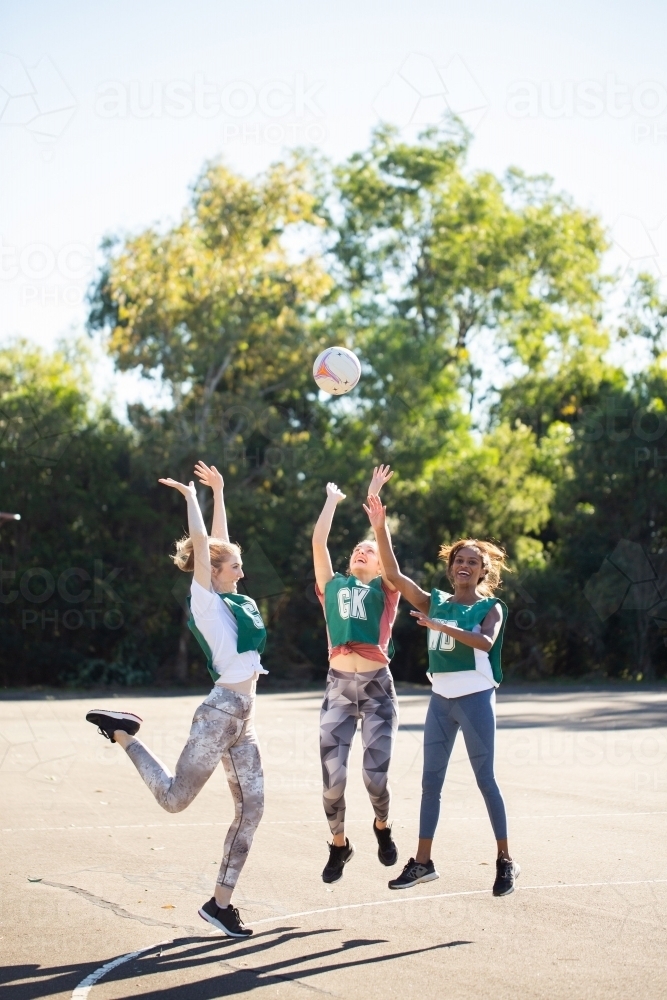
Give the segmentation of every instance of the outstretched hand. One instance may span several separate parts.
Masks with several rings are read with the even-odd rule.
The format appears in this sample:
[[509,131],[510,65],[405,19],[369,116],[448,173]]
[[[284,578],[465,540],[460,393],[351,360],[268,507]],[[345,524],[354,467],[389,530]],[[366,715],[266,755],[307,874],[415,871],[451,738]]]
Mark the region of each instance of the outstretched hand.
[[327,498],[333,497],[336,501],[338,503],[345,499],[346,495],[341,491],[335,483],[329,482],[326,487]]
[[394,474],[389,465],[381,465],[374,468],[370,486],[369,484],[368,495],[378,495],[382,487],[391,479]]
[[208,467],[203,461],[199,460],[195,466],[195,473],[203,485],[208,486],[214,490],[224,490],[224,481],[222,476],[215,466]]
[[196,491],[194,482],[192,481],[187,485],[174,480],[170,478],[162,478],[157,481],[164,485],[178,490],[185,498],[192,497],[196,498]]
[[382,503],[376,494],[369,494],[367,501],[368,505],[364,504],[363,507],[369,518],[370,523],[374,530],[382,528],[386,521],[386,508]]
[[442,623],[429,617],[429,616],[422,612],[416,611],[410,611],[411,616],[415,617],[417,624],[428,628],[435,631],[445,631],[441,626]]

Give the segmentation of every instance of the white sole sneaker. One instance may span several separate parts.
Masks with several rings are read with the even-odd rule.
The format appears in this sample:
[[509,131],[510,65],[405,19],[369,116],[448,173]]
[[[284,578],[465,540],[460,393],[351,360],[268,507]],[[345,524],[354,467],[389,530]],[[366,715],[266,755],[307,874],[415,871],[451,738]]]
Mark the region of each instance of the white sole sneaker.
[[88,716],[101,715],[116,720],[121,720],[141,723],[143,719],[134,713],[126,711],[122,711],[102,709],[94,709],[87,712],[86,717],[88,720]]
[[418,884],[425,883],[439,879],[439,873],[436,871],[429,873],[402,885],[395,885],[389,884],[389,888],[393,890],[408,889]]
[[198,911],[198,915],[203,919],[216,928],[221,931],[227,936],[237,939],[249,939],[253,934],[243,933],[235,933],[228,928],[220,921],[210,915],[201,908]]
[[494,893],[494,898],[502,898],[513,893],[515,890],[515,883],[521,872],[520,864],[513,862],[513,883],[511,887],[506,892],[500,893]]
[[[93,709],[86,712],[86,721],[97,726],[98,730],[114,742],[111,735],[115,729],[123,730],[134,736],[137,733],[143,720],[135,713],[124,711],[101,709]],[[120,723],[114,727],[113,723]]]

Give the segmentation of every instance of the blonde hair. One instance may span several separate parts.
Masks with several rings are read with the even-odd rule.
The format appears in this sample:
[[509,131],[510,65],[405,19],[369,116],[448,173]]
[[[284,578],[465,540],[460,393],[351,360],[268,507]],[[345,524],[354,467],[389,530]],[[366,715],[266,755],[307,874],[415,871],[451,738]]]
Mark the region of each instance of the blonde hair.
[[[239,545],[217,538],[209,537],[208,541],[209,545],[210,559],[212,567],[219,568],[227,560],[241,554],[241,549]],[[186,535],[175,542],[176,552],[170,558],[181,571],[190,573],[194,572],[194,547],[191,537]]]
[[453,574],[452,570],[455,557],[462,548],[471,548],[479,554],[485,571],[477,586],[477,590],[485,596],[493,596],[495,590],[501,586],[501,572],[508,569],[505,550],[491,542],[474,539],[461,539],[453,543],[440,546],[439,557],[447,566],[447,576],[451,583],[454,584]]

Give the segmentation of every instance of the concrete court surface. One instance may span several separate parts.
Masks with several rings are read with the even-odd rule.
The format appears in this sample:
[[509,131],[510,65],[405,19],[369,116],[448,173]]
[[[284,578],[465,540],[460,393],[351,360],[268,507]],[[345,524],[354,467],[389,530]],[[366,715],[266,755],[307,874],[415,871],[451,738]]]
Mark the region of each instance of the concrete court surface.
[[[2,1000],[54,997],[99,1000],[139,997],[155,1000],[212,1000],[217,997],[300,998],[326,996],[363,1000],[379,997],[438,998],[667,998],[667,690],[548,691],[507,689],[499,695],[497,772],[508,805],[511,849],[523,868],[516,893],[506,899],[493,899],[494,845],[489,822],[459,735],[448,776],[434,854],[441,880],[397,894],[386,887],[416,847],[425,689],[401,691],[401,727],[391,771],[394,831],[400,850],[399,866],[385,870],[377,860],[371,826],[372,814],[360,776],[360,744],[354,746],[348,800],[348,832],[357,849],[341,883],[329,888],[321,881],[328,832],[321,811],[318,747],[319,693],[265,694],[258,697],[257,724],[266,770],[267,808],[234,901],[256,932],[250,942],[223,939],[197,916],[197,907],[210,896],[232,807],[221,767],[186,813],[168,815],[159,808],[121,749],[105,742],[83,718],[87,707],[106,702],[136,710],[145,719],[141,737],[172,767],[202,695],[46,698],[0,701],[0,756],[2,851]],[[100,974],[100,967],[141,949],[149,950]]]

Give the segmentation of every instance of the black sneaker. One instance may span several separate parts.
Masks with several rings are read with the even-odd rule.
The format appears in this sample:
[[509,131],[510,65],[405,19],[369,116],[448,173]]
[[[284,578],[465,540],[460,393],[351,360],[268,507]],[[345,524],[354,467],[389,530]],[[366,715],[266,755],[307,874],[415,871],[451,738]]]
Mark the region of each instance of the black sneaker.
[[378,857],[381,863],[385,866],[391,866],[395,865],[398,859],[398,852],[397,847],[392,837],[391,828],[388,826],[383,829],[378,829],[374,819],[373,824],[373,828],[378,844]]
[[224,908],[218,906],[214,897],[209,900],[198,911],[200,917],[208,922],[228,936],[236,938],[246,938],[252,936],[253,930],[244,927],[238,909],[234,908],[231,904]]
[[399,877],[388,882],[389,889],[404,889],[420,883],[436,880],[439,878],[439,874],[436,870],[432,859],[425,864],[416,862],[414,858],[410,858]]
[[498,858],[496,862],[497,873],[493,888],[493,895],[498,897],[510,894],[514,891],[516,878],[518,878],[521,869],[519,865],[513,861],[505,858]]
[[116,742],[113,735],[115,730],[122,730],[133,736],[137,733],[143,720],[134,713],[122,711],[100,709],[88,711],[85,719],[98,727],[98,732],[113,743]]
[[322,880],[326,883],[330,884],[336,882],[342,878],[345,864],[354,856],[354,846],[350,844],[349,839],[346,838],[346,843],[344,847],[337,847],[333,843],[329,845],[330,849],[329,859],[322,873]]

